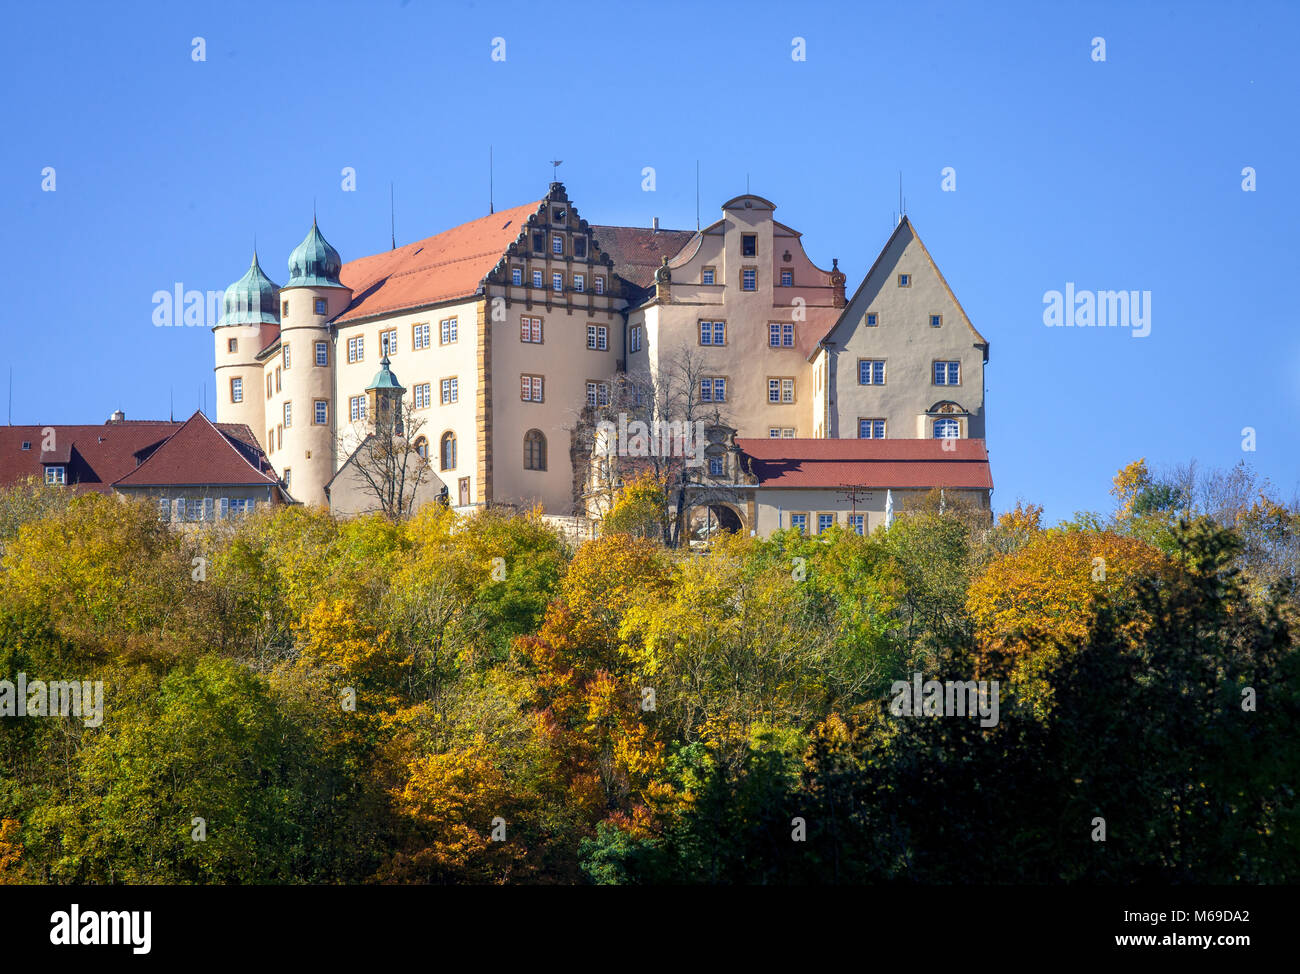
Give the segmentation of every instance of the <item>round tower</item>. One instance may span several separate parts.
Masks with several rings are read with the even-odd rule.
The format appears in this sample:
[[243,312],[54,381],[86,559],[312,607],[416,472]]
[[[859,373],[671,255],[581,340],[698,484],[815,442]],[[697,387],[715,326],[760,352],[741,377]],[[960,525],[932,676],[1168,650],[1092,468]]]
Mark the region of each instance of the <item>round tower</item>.
[[290,495],[305,504],[327,505],[324,487],[335,471],[336,404],[334,400],[334,350],[329,323],[349,305],[352,292],[340,282],[341,259],[338,253],[324,238],[314,220],[309,234],[289,257],[290,280],[280,290],[280,350],[277,365],[281,369],[282,391],[275,395],[276,413],[267,417],[267,427],[283,428],[283,438],[271,460],[287,484]]
[[260,266],[255,252],[249,270],[224,292],[223,313],[217,325],[213,327],[215,347],[216,418],[218,422],[247,424],[265,449],[265,407],[263,367],[256,355],[275,340],[279,331],[279,287],[267,277]]

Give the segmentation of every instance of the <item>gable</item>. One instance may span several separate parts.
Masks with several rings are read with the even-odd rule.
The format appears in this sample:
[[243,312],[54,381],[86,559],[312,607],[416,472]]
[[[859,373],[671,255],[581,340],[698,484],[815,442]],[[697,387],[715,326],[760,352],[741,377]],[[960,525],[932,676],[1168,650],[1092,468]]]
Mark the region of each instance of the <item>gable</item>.
[[[906,307],[908,316],[905,328],[929,328],[926,318],[929,314],[944,314],[943,329],[960,328],[967,330],[975,346],[982,350],[984,361],[988,360],[988,342],[973,325],[908,218],[903,217],[836,323],[826,336],[825,343],[845,348],[859,329],[866,330],[865,317],[869,309],[885,316]],[[909,288],[900,288],[897,276],[907,272],[911,280]]]

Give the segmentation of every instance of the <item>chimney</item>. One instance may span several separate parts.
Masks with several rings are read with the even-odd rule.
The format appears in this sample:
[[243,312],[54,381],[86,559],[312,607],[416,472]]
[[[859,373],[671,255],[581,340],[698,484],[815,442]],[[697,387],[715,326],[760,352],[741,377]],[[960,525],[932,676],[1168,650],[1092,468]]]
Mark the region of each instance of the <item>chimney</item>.
[[111,414],[109,422],[114,423],[119,423],[124,422],[125,418],[124,412],[121,410],[116,410]]
[[659,228],[659,218],[655,216],[652,220],[652,227],[653,231],[658,232]]

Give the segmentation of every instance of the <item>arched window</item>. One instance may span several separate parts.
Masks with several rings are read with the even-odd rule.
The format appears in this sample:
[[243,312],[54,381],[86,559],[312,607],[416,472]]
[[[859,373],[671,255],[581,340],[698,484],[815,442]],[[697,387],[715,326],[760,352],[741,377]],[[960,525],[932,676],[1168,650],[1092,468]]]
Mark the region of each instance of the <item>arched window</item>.
[[415,440],[414,447],[418,455],[427,462],[429,458],[428,451],[428,442],[425,436],[420,436]]
[[939,419],[934,422],[934,427],[933,438],[946,438],[953,439],[960,438],[960,424],[958,420],[954,419]]
[[453,470],[456,466],[456,438],[453,432],[448,431],[442,435],[440,446],[441,470]]
[[546,439],[539,429],[531,429],[524,436],[524,468],[528,470],[537,470],[542,471],[546,470]]

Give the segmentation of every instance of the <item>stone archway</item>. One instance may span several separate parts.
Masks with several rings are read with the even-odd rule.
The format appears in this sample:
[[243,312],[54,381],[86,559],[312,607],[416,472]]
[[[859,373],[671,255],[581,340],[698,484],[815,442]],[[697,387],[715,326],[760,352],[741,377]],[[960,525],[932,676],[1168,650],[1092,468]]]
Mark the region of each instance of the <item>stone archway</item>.
[[690,511],[688,516],[689,536],[694,540],[705,540],[710,537],[722,533],[740,532],[745,530],[744,518],[732,505],[718,502],[708,502],[695,505]]

